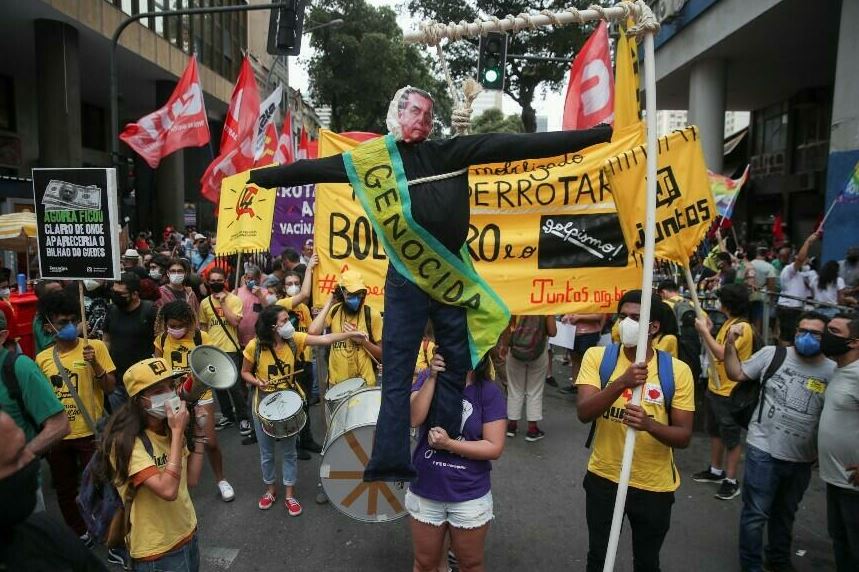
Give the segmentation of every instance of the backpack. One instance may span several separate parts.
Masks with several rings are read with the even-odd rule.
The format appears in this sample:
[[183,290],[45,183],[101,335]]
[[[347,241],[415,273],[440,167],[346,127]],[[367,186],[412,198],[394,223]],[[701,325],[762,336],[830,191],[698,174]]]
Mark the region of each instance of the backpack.
[[32,416],[26,406],[18,379],[15,370],[15,364],[20,354],[7,350],[2,366],[2,379],[5,385],[10,398],[16,403],[25,421],[38,431],[40,426]]
[[776,346],[774,355],[768,367],[760,379],[748,380],[738,383],[732,389],[730,397],[732,407],[731,416],[742,428],[747,429],[756,408],[758,408],[758,422],[760,423],[762,417],[763,401],[762,397],[767,381],[775,374],[785,361],[787,353],[787,348],[780,346]]
[[695,323],[696,313],[691,303],[684,298],[675,303],[673,310],[677,321],[678,333],[677,332],[678,346],[678,358],[689,366],[693,374],[693,379],[698,379],[701,374],[701,362],[700,358],[702,346],[700,337],[695,328]]
[[[668,415],[670,425],[670,414],[675,388],[675,384],[672,359],[670,354],[661,350],[656,350],[657,368],[658,377],[664,401],[664,406]],[[616,367],[622,346],[618,343],[612,343],[606,347],[600,364],[599,371],[601,390],[607,386]],[[585,448],[590,448],[596,431],[596,419],[591,424],[590,431],[585,444]]]
[[[107,461],[99,447],[83,471],[78,495],[75,500],[82,518],[90,535],[110,548],[122,546],[130,529],[130,518],[131,504],[136,493],[136,488],[130,485],[125,499],[121,498],[114,483],[106,481],[101,475],[101,469]],[[141,438],[148,456],[155,457],[151,441],[144,431]]]
[[545,316],[517,316],[515,320],[515,328],[510,338],[509,349],[512,356],[518,360],[523,361],[534,361],[544,353],[546,347],[547,341],[545,321]]

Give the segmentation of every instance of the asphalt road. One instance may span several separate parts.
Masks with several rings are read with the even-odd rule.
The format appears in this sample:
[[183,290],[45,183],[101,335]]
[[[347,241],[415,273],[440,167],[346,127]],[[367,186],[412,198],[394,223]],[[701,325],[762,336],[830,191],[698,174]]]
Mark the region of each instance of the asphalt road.
[[[203,570],[233,572],[299,570],[338,571],[400,571],[412,569],[411,543],[407,519],[383,524],[365,524],[341,515],[332,506],[314,504],[320,461],[318,454],[311,461],[299,461],[298,497],[305,509],[301,517],[289,517],[281,502],[265,513],[256,507],[262,491],[257,445],[243,446],[237,427],[220,432],[227,468],[227,477],[236,489],[236,499],[230,503],[221,502],[209,466],[204,467],[202,482],[193,494],[198,517]],[[589,429],[575,419],[575,398],[563,396],[555,389],[546,386],[542,427],[547,436],[537,443],[526,443],[522,430],[516,439],[508,439],[503,457],[493,465],[492,482],[496,516],[486,544],[487,570],[528,571],[583,570],[587,549],[587,533],[582,485],[588,454],[583,445]],[[662,550],[662,569],[668,571],[728,572],[738,570],[737,543],[741,497],[726,502],[714,498],[715,486],[693,482],[688,476],[707,465],[709,457],[707,436],[696,434],[689,449],[676,453],[677,464],[683,478],[673,510],[671,528]],[[831,546],[825,527],[825,487],[815,471],[796,519],[793,564],[799,572],[834,570]],[[626,528],[621,538],[616,571],[632,571],[631,539]],[[49,511],[59,514],[55,499],[47,486]],[[555,371],[558,379],[566,379],[569,370]],[[320,408],[315,406],[314,421],[319,420]],[[322,430],[316,429],[317,440],[322,441]]]

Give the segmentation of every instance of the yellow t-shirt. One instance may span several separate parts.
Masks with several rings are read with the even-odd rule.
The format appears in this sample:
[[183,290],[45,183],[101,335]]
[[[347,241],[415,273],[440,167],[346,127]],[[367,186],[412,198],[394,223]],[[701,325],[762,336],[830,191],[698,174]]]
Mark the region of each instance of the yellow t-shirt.
[[424,339],[421,343],[418,353],[415,369],[415,376],[422,370],[429,368],[432,358],[436,350],[436,345],[432,340]]
[[[629,486],[648,491],[659,492],[675,491],[680,485],[680,476],[674,463],[672,448],[664,445],[647,432],[639,432],[636,439]],[[626,390],[604,414],[596,420],[596,431],[587,470],[617,483],[621,469],[626,428],[622,421],[625,408],[632,395],[632,390]],[[648,375],[642,399],[642,406],[647,414],[662,424],[668,424],[668,413],[665,407],[658,375],[656,355],[648,363]],[[687,411],[694,411],[694,386],[691,371],[686,364],[676,359],[672,359],[675,384],[672,408]],[[592,347],[585,353],[576,384],[600,388],[599,368],[605,351],[605,347]],[[622,350],[608,384],[623,374],[631,364]]]
[[[350,339],[343,341],[337,342],[331,346],[329,361],[329,385],[332,386],[347,379],[359,377],[366,381],[367,386],[376,386],[376,364],[359,342]],[[381,343],[382,337],[382,317],[374,308],[370,307],[371,326],[369,330],[365,320],[365,310],[361,307],[357,314],[348,315],[340,303],[333,305],[326,318],[325,325],[333,333],[339,333],[344,332],[344,323],[349,322],[358,330],[368,332],[372,341],[377,344]]]
[[[154,343],[156,349],[160,351],[163,357],[174,371],[190,372],[190,368],[188,362],[188,357],[190,353],[196,346],[194,339],[194,333],[192,331],[182,339],[176,339],[168,334],[163,334],[156,336]],[[208,332],[200,331],[201,345],[211,345],[211,340]],[[205,401],[215,399],[211,389],[207,389],[200,397],[200,401]],[[180,384],[183,380],[180,377],[176,382]]]
[[183,460],[178,495],[174,501],[165,501],[142,483],[147,479],[165,469],[168,460],[171,440],[170,435],[160,435],[147,429],[146,433],[151,442],[154,456],[148,454],[140,437],[136,438],[129,464],[129,481],[116,484],[120,497],[124,499],[129,485],[134,484],[137,488],[130,513],[131,529],[129,540],[129,550],[132,558],[139,559],[155,557],[169,552],[186,541],[195,532],[197,525],[197,519],[187,486],[187,464],[189,453],[187,447],[183,447]]
[[[84,406],[94,422],[98,422],[104,412],[104,394],[101,385],[94,375],[93,368],[83,359],[84,339],[79,339],[75,348],[66,353],[60,353],[60,360],[68,374],[69,380],[74,386]],[[93,435],[71,394],[66,387],[53,359],[53,347],[41,351],[37,356],[36,362],[41,370],[51,382],[55,394],[65,407],[71,428],[70,433],[64,439],[75,439]],[[113,373],[116,368],[103,341],[93,339],[88,342],[94,349],[97,361],[107,373]]]
[[[743,330],[742,335],[738,337],[735,343],[739,359],[742,362],[750,358],[753,352],[753,331],[751,326],[747,321],[740,322],[738,319],[734,318],[726,321],[719,330],[716,336],[716,342],[723,346],[730,327],[738,323],[742,325]],[[716,395],[725,396],[729,396],[736,383],[728,378],[723,360],[716,360],[716,370],[719,377],[720,385],[719,389],[716,389],[715,382],[712,376],[712,370],[709,377],[708,386],[708,390]]]
[[[302,303],[295,306],[292,304],[293,297],[288,297],[277,301],[276,304],[282,307],[288,311],[293,312],[298,315],[298,325],[295,330],[306,334],[312,321],[312,316],[308,307]],[[304,357],[305,361],[312,361],[312,348],[306,345],[304,352]]]
[[660,335],[655,341],[654,339],[653,345],[654,349],[664,351],[670,353],[674,358],[678,358],[678,342],[677,337],[671,334]]
[[[259,362],[256,366],[256,377],[268,384],[260,390],[267,393],[289,389],[296,391],[304,397],[304,394],[295,375],[295,358],[288,344],[283,344],[281,348],[276,350],[275,352],[280,361],[283,368],[283,373],[279,370],[270,350],[263,347],[259,353]],[[251,363],[255,362],[257,344],[259,340],[255,338],[249,342],[242,355]],[[301,354],[305,350],[307,334],[296,332],[293,337],[298,353]]]
[[[227,320],[220,302],[209,296],[200,304],[199,323],[205,327],[211,339],[211,344],[226,352],[233,353],[241,350],[232,342],[239,343],[238,333],[236,327],[230,324]],[[243,314],[243,304],[240,298],[234,294],[228,293],[224,299],[224,303],[236,315],[241,318]],[[222,321],[229,334],[229,338],[219,323]]]

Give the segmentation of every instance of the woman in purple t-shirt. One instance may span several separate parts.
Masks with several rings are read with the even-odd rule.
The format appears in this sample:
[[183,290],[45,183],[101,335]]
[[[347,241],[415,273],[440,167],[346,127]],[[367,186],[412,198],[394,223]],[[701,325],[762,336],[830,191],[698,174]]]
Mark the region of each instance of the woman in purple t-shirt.
[[413,458],[417,478],[406,493],[405,505],[410,514],[415,557],[414,570],[437,571],[443,553],[446,536],[450,533],[450,543],[462,572],[484,570],[484,546],[493,512],[493,504],[490,483],[491,460],[498,459],[504,449],[506,421],[506,401],[497,386],[487,379],[488,355],[481,361],[476,370],[468,372],[463,396],[462,433],[460,439],[451,439],[443,428],[424,426],[433,397],[439,372],[445,371],[445,361],[439,353],[433,356],[429,369],[421,374],[411,390],[411,425],[419,428],[419,439]]

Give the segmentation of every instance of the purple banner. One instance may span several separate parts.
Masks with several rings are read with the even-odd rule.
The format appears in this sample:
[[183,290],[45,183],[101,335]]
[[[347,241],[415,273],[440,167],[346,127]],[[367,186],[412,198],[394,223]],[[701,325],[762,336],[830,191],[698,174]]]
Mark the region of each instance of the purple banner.
[[278,189],[273,222],[271,246],[271,252],[273,256],[279,256],[286,247],[291,247],[301,252],[306,240],[313,237],[315,189],[315,185],[306,185],[302,186]]

